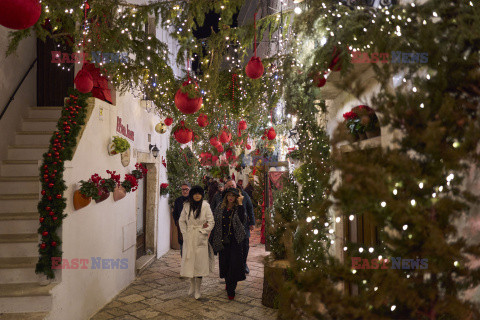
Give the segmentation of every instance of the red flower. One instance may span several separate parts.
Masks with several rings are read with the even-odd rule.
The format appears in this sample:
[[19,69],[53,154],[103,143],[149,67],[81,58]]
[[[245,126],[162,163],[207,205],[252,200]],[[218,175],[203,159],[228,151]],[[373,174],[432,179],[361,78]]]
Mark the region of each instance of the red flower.
[[358,118],[358,116],[355,112],[351,111],[349,112],[347,112],[343,114],[343,116],[345,120],[349,120]]
[[166,189],[169,185],[166,183],[162,183],[160,186],[161,189]]
[[114,180],[116,184],[116,185],[120,185],[120,174],[116,175],[116,171],[110,171],[109,170],[105,171],[109,174],[110,174],[110,179]]

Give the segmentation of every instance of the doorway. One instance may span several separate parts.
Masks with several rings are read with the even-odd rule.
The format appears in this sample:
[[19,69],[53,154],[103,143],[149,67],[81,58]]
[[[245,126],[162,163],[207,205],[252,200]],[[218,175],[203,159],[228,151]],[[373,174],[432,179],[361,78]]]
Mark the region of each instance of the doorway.
[[[146,177],[143,179],[139,180],[138,188],[136,192],[137,193],[136,210],[136,219],[137,223],[136,230],[136,259],[138,259],[146,254],[146,225],[147,217],[146,219],[147,199],[146,194],[147,186],[147,181]],[[142,163],[142,165],[146,165]]]
[[[56,42],[48,36],[45,42],[37,38],[37,55],[38,59],[37,64],[37,106],[63,106],[65,97],[68,97],[68,88],[73,87],[74,83],[74,64],[67,61],[66,56],[72,53],[72,48],[68,43]],[[65,62],[60,64],[52,62],[57,55],[52,56],[52,52],[60,52],[59,60]]]

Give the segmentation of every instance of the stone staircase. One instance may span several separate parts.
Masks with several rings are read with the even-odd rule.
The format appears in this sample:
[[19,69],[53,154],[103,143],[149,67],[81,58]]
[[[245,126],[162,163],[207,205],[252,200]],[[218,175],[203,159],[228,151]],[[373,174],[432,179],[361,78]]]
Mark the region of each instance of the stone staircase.
[[29,117],[23,119],[19,131],[16,132],[14,145],[9,146],[7,160],[2,161],[0,168],[0,311],[0,319],[45,319],[52,305],[52,298],[49,292],[55,284],[44,285],[45,276],[35,274],[35,266],[38,259],[38,250],[39,236],[37,232],[39,225],[39,215],[37,211],[37,205],[40,195],[39,168],[39,161],[47,150],[51,135],[56,128],[56,124],[61,114],[62,107],[32,107],[29,111]]

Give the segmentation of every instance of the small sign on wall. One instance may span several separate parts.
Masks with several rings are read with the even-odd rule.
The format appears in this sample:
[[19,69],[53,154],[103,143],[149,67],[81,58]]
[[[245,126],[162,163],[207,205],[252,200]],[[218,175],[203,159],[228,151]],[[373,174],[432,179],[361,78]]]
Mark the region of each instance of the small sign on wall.
[[126,127],[122,124],[122,120],[121,118],[117,116],[117,126],[116,131],[131,140],[134,141],[134,132],[128,128],[128,123]]

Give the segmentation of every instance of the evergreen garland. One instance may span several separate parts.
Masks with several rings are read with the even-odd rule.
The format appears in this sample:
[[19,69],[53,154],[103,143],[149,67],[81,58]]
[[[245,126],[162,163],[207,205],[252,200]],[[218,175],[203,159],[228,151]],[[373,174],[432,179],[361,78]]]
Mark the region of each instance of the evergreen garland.
[[64,212],[66,205],[66,200],[63,196],[64,192],[67,188],[63,179],[64,165],[64,161],[71,160],[77,143],[77,137],[85,121],[87,104],[86,99],[91,95],[79,93],[77,90],[69,89],[69,96],[65,101],[65,105],[62,110],[62,114],[57,124],[57,130],[53,133],[48,150],[43,156],[43,160],[40,170],[40,179],[42,187],[41,198],[37,207],[40,217],[40,225],[38,232],[41,236],[39,247],[39,260],[36,266],[36,273],[43,273],[49,278],[55,277],[52,267],[52,257],[62,257],[62,252],[60,249],[62,242],[57,232],[61,226],[63,219],[67,216]]

